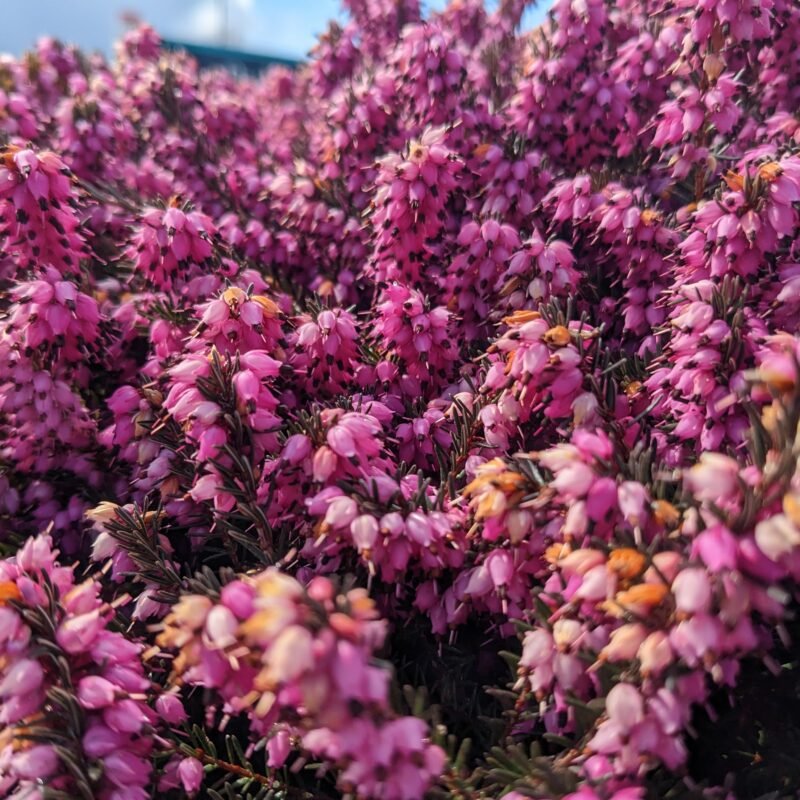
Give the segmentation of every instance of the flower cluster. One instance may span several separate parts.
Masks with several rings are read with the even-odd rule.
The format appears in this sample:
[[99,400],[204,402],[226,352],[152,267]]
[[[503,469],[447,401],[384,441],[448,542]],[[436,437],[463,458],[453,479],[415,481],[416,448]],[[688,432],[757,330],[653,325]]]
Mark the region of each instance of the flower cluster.
[[0,738],[0,786],[8,798],[44,798],[43,785],[69,796],[90,796],[112,800],[122,797],[143,800],[150,795],[154,733],[158,716],[148,705],[150,684],[139,656],[143,647],[110,628],[115,609],[100,598],[101,584],[92,579],[76,583],[73,569],[59,564],[49,536],[41,536],[28,541],[13,558],[0,562],[0,720],[4,728]]
[[362,795],[400,800],[420,797],[431,777],[440,774],[445,759],[442,749],[425,741],[425,724],[414,717],[394,717],[388,705],[388,672],[373,662],[373,652],[381,646],[387,631],[366,591],[358,588],[338,597],[330,580],[317,576],[305,589],[296,580],[274,569],[225,584],[216,603],[206,595],[185,595],[167,616],[158,639],[159,646],[178,650],[173,663],[173,680],[215,689],[229,711],[251,709],[255,727],[273,733],[267,742],[269,767],[283,767],[296,746],[341,767],[339,782]]
[[210,268],[212,251],[210,240],[215,231],[210,219],[197,211],[186,212],[180,209],[175,198],[170,198],[169,208],[145,210],[141,218],[141,228],[133,235],[128,255],[134,263],[135,270],[155,289],[167,290],[191,271],[201,272],[203,267]]
[[80,228],[80,221],[75,210],[76,198],[69,168],[56,153],[48,151],[39,152],[10,145],[3,154],[0,178],[4,242],[3,252],[14,259],[19,269],[51,266],[63,273],[73,273],[78,271],[85,244]]

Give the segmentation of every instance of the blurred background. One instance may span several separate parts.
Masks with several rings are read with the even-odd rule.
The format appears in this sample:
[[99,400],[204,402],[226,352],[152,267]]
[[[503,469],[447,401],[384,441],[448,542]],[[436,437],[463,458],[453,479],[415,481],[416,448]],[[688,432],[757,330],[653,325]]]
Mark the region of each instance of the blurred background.
[[[177,41],[238,50],[293,59],[302,59],[313,45],[317,35],[325,30],[330,18],[345,19],[338,0],[2,0],[2,23],[0,27],[0,51],[18,56],[43,35],[49,35],[88,50],[99,50],[110,55],[113,43],[125,30],[125,19],[134,16],[153,25],[163,37]],[[541,0],[540,7],[529,10],[525,19],[525,26],[537,24],[544,16],[550,0]],[[425,7],[436,9],[445,5],[445,0],[429,0]]]

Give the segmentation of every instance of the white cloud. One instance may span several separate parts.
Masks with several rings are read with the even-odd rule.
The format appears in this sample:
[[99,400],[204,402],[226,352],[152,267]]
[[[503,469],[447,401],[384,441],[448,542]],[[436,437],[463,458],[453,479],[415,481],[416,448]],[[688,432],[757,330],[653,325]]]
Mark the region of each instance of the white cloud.
[[279,0],[253,0],[253,6],[249,13],[236,15],[234,24],[241,37],[242,46],[254,51],[293,56],[304,56],[316,41],[316,35],[324,31],[331,17],[342,18],[340,0],[296,0],[290,3]]
[[225,14],[219,3],[214,0],[203,0],[194,7],[181,27],[185,33],[185,39],[201,41],[218,41],[223,38],[225,23]]

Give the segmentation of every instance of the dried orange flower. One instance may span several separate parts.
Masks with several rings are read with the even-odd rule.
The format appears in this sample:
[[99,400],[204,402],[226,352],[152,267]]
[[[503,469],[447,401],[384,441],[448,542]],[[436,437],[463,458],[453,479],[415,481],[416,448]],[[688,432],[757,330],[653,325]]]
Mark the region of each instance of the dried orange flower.
[[663,500],[656,500],[653,504],[654,517],[657,522],[667,528],[672,528],[676,526],[680,520],[681,515],[679,510],[673,505],[667,501]]
[[654,608],[661,604],[669,592],[668,587],[662,583],[642,583],[617,593],[614,599],[603,603],[603,609],[615,616],[622,616],[626,613],[632,613],[638,615],[646,615]]
[[558,325],[549,329],[544,335],[543,339],[548,344],[563,347],[570,343],[572,337],[569,330],[564,325]]
[[21,600],[21,593],[15,582],[11,581],[2,581],[0,584],[0,605],[4,604],[5,602],[17,600]]
[[777,162],[771,161],[759,167],[758,174],[762,179],[768,182],[773,182],[783,174],[783,167]]
[[503,318],[502,322],[507,325],[512,326],[522,325],[540,318],[541,316],[539,312],[530,310],[521,309],[516,311],[512,314]]
[[627,580],[635,578],[643,572],[646,564],[646,556],[634,548],[620,548],[612,551],[609,556],[608,561],[608,568],[619,575],[619,577]]
[[730,189],[734,191],[742,191],[744,184],[744,176],[729,170],[723,177],[723,179]]

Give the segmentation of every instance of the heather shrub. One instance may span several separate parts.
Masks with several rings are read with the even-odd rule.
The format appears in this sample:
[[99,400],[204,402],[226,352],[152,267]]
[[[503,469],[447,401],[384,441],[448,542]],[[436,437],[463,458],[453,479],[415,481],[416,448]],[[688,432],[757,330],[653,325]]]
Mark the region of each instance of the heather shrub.
[[524,30],[522,0],[462,0],[427,16],[416,0],[347,0],[348,23],[331,26],[299,69],[274,68],[258,79],[202,70],[184,53],[167,52],[148,26],[128,33],[110,62],[48,39],[23,58],[0,60],[0,794],[16,800],[282,799],[624,800],[735,797],[733,780],[697,768],[698,730],[711,731],[721,703],[748,690],[748,675],[779,676],[792,645],[800,566],[800,10],[794,1],[558,0],[538,29]]

